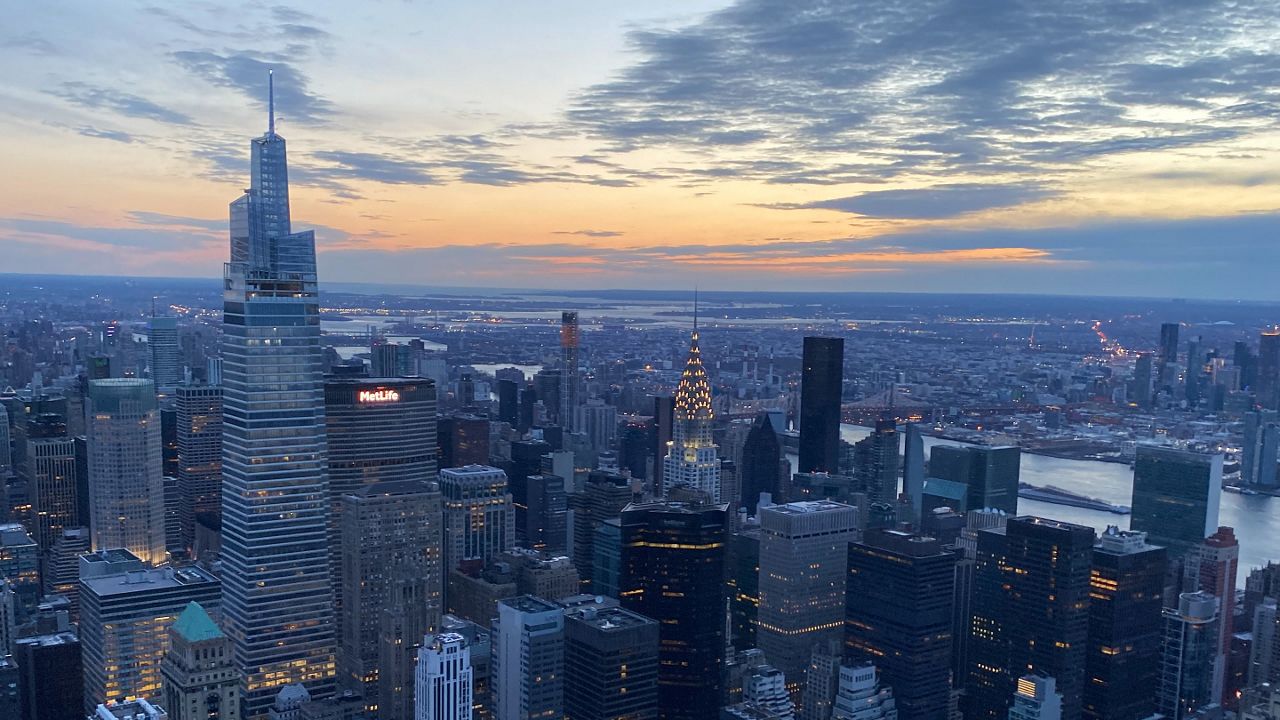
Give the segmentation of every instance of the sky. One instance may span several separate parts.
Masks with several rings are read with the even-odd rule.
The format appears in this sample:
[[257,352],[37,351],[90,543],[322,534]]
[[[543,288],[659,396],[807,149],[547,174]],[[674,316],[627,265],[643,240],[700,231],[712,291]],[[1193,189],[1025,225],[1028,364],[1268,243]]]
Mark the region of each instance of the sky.
[[1280,4],[1270,0],[889,0],[403,1],[269,3],[48,1],[36,10],[7,14],[0,32],[0,272],[217,277],[227,256],[227,206],[248,184],[249,139],[266,131],[266,71],[274,70],[279,133],[288,139],[294,229],[316,229],[322,281],[490,287],[1052,293],[1280,300],[1280,163]]

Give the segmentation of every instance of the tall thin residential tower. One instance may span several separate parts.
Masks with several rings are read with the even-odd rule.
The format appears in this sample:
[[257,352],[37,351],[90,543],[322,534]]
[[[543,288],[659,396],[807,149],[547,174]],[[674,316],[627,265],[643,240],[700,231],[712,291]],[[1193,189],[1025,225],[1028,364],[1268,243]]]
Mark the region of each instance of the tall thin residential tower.
[[314,232],[291,233],[285,140],[275,133],[273,97],[267,133],[251,142],[251,187],[230,206],[231,260],[224,269],[223,400],[223,526],[222,549],[226,631],[233,641],[236,664],[242,673],[244,718],[265,717],[276,694],[286,684],[303,683],[313,698],[323,698],[333,692],[335,665],[334,602],[326,541],[329,508],[322,369]]

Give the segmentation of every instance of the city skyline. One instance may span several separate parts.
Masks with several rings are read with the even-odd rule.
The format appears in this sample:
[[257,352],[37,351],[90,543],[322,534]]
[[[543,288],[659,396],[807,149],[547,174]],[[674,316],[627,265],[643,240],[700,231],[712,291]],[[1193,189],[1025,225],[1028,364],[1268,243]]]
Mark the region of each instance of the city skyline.
[[[254,8],[222,20],[211,7],[94,9],[19,15],[0,41],[0,57],[18,71],[0,89],[12,111],[0,117],[4,146],[24,181],[0,202],[0,240],[14,272],[215,277],[224,250],[226,220],[218,200],[240,177],[243,129],[262,124],[268,68],[276,72],[281,129],[306,148],[294,161],[294,212],[317,231],[319,271],[329,280],[470,286],[683,287],[831,290],[992,291],[1276,299],[1265,276],[1271,237],[1280,226],[1267,159],[1276,150],[1265,20],[1276,8],[1209,4],[1184,8],[1141,2],[1119,10],[1081,0],[1036,12],[1012,8],[981,12],[946,3],[895,12],[890,6],[785,8],[764,0],[600,8],[567,1],[550,10],[503,3],[481,7],[396,5],[365,15],[328,6]],[[69,250],[93,259],[70,267],[57,259]]]

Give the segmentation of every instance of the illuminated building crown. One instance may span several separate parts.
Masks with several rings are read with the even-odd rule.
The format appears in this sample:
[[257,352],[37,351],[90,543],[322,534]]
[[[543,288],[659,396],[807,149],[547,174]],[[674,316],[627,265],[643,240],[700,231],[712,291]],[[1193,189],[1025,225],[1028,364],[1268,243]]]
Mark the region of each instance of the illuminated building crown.
[[712,408],[712,393],[706,372],[703,365],[698,342],[699,338],[698,331],[694,330],[691,337],[691,343],[687,361],[675,394],[675,420],[712,420],[714,416]]

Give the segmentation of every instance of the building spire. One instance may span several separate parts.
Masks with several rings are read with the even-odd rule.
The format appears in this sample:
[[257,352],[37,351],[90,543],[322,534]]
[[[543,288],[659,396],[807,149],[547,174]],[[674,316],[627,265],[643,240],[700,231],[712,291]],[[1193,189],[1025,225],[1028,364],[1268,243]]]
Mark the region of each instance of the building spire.
[[693,325],[694,332],[696,333],[698,326],[698,290],[695,285],[694,294],[694,302]]
[[275,134],[274,94],[273,75],[273,70],[269,69],[268,73],[269,95],[269,124],[268,135],[274,138]]

